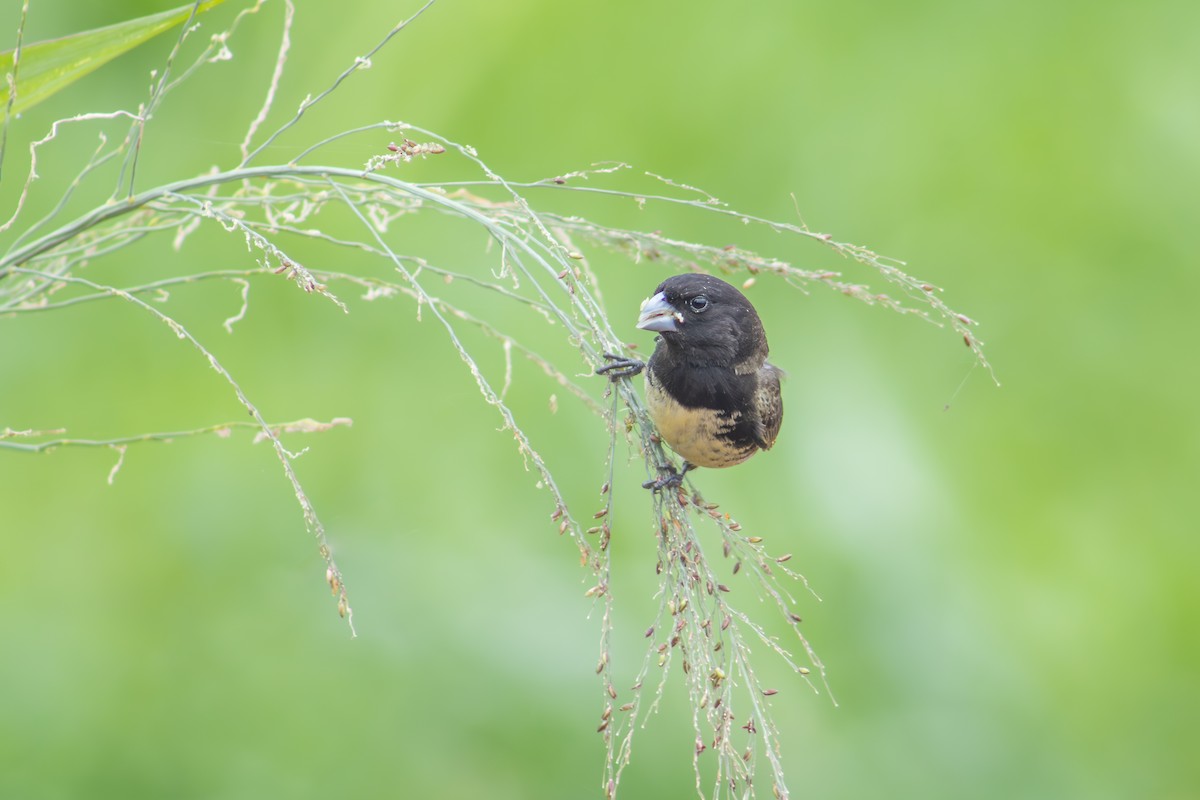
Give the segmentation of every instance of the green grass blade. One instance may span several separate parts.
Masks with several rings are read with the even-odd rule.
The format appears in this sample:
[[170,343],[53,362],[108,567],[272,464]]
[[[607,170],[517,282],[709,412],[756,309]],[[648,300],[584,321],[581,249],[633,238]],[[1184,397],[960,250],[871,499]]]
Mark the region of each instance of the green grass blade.
[[[35,43],[21,48],[16,97],[10,112],[19,113],[37,104],[111,60],[162,32],[182,23],[191,15],[194,3],[179,8],[56,39]],[[12,74],[14,65],[14,50],[0,53],[0,75]],[[9,88],[6,82],[0,89],[0,106],[7,105],[9,98]],[[201,12],[219,4],[225,0],[204,0],[196,11]]]

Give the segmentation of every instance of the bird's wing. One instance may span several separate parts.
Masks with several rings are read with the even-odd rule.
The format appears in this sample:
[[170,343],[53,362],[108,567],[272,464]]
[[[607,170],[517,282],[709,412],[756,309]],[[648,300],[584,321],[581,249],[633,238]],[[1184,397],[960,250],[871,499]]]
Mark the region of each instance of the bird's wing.
[[781,371],[769,363],[765,363],[758,373],[758,384],[754,399],[754,403],[757,414],[757,422],[755,426],[755,439],[759,447],[765,450],[773,445],[781,426],[783,411],[780,384]]

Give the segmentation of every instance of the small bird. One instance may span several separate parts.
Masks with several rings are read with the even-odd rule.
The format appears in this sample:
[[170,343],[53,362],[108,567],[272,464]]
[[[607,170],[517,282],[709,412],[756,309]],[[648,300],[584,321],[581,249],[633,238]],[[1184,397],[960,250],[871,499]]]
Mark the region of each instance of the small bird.
[[740,464],[760,449],[767,450],[774,444],[782,422],[781,371],[767,361],[768,345],[761,321],[751,302],[735,287],[710,275],[689,273],[671,277],[657,287],[654,294],[642,303],[637,328],[660,333],[655,349],[647,364],[606,354],[612,362],[597,371],[614,379],[632,375],[646,368],[646,402],[649,413],[664,441],[684,459],[683,471],[647,484],[652,489],[679,482],[687,471],[696,466],[719,468]]

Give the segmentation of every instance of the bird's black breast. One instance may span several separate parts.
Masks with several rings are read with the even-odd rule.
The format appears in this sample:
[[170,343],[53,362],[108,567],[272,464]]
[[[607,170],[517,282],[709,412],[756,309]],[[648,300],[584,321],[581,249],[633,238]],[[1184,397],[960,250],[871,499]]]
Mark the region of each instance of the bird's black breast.
[[749,403],[757,383],[754,374],[739,374],[731,367],[687,363],[674,357],[661,341],[648,363],[648,367],[655,375],[662,388],[680,403],[689,407],[705,408],[727,413],[741,410]]

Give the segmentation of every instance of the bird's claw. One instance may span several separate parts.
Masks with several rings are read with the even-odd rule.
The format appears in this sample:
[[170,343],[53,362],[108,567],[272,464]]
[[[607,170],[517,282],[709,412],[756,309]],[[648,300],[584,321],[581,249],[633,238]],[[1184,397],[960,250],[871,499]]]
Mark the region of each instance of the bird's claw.
[[614,382],[620,379],[637,375],[645,368],[645,362],[636,359],[628,358],[615,354],[606,352],[602,355],[609,363],[596,369],[595,373],[599,375],[605,375]]
[[684,461],[682,470],[678,470],[670,463],[659,465],[658,469],[663,473],[658,478],[643,482],[642,487],[656,492],[668,488],[680,487],[687,472],[695,467],[691,463]]

